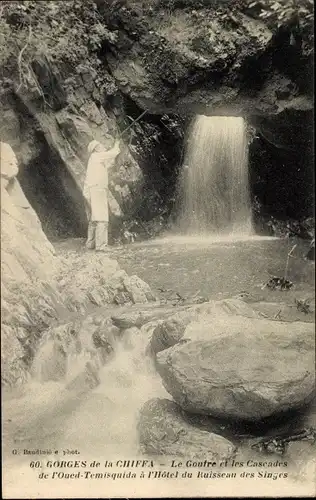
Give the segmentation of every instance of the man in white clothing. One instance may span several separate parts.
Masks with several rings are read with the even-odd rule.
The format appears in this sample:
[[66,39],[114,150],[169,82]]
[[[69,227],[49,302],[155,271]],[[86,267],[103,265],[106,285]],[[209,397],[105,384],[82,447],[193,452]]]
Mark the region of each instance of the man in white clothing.
[[112,148],[108,150],[101,144],[93,139],[88,146],[88,151],[90,155],[87,168],[83,194],[87,204],[88,228],[88,236],[86,244],[87,248],[102,251],[106,250],[108,243],[108,225],[109,221],[108,206],[108,170],[113,166],[117,156],[120,152],[119,141],[117,140]]

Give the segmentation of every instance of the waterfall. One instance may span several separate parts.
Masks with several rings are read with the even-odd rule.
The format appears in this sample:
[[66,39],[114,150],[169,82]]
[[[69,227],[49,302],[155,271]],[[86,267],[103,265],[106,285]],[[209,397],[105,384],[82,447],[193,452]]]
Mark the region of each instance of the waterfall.
[[178,226],[182,233],[196,234],[215,233],[219,234],[232,233],[248,236],[251,232],[251,208],[249,192],[248,169],[248,146],[245,120],[240,117],[210,116],[198,115],[193,124],[188,141],[184,164],[180,176],[178,190],[181,205]]

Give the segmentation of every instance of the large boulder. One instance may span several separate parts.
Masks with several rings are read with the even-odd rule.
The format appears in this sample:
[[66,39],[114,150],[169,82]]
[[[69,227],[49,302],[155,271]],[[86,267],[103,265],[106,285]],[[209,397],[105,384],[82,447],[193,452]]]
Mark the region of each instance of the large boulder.
[[224,316],[242,316],[250,318],[260,318],[260,314],[255,310],[241,298],[233,298],[218,300],[211,300],[207,302],[200,305],[195,306],[191,309],[195,312],[197,319],[203,319],[206,315],[211,315],[215,317]]
[[313,394],[315,382],[314,373],[314,325],[302,322],[288,323],[239,317],[222,318],[220,322],[210,316],[209,323],[202,323],[199,332],[199,323],[191,324],[186,331],[187,342],[180,344],[158,353],[156,365],[166,388],[180,406],[189,412],[205,414],[217,417],[250,420],[260,420],[275,414],[299,408],[309,402]]
[[140,412],[138,427],[139,440],[141,448],[144,453],[159,455],[167,455],[176,457],[195,458],[205,459],[206,456],[209,461],[225,460],[233,457],[235,450],[233,444],[223,437],[217,434],[198,429],[186,421],[184,413],[178,405],[171,401],[166,399],[152,399],[143,406]]
[[216,319],[216,326],[221,319],[226,324],[228,315],[230,317],[242,316],[250,318],[261,318],[260,314],[242,300],[233,298],[216,301],[212,300],[205,303],[193,306],[178,312],[158,321],[152,332],[151,339],[148,348],[148,352],[155,355],[159,352],[172,346],[182,341],[184,342],[192,338],[201,338],[201,336],[208,338],[210,330],[210,324],[214,323],[214,319]]

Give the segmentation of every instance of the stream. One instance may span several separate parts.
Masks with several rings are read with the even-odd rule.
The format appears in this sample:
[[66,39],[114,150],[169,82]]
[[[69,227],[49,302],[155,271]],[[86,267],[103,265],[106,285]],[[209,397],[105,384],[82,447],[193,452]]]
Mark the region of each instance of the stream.
[[[23,473],[33,457],[23,450],[58,450],[58,458],[77,459],[81,457],[102,460],[135,458],[140,455],[136,430],[138,413],[143,403],[154,397],[171,398],[164,388],[150,361],[144,354],[144,338],[138,338],[131,346],[126,344],[123,339],[115,346],[115,357],[100,370],[100,384],[90,392],[79,398],[67,391],[64,383],[56,382],[39,383],[33,380],[25,387],[3,391],[3,457],[6,462],[6,487],[13,491],[17,474]],[[306,261],[302,258],[308,245],[303,242],[298,243],[295,255],[288,265],[288,278],[295,283],[293,290],[281,292],[262,289],[262,284],[272,275],[283,276],[287,252],[294,245],[285,240],[255,238],[245,241],[197,241],[193,239],[168,239],[112,248],[108,252],[128,274],[136,274],[149,283],[153,290],[161,299],[175,292],[185,297],[200,295],[209,299],[219,299],[233,296],[243,291],[253,294],[257,300],[284,301],[293,304],[295,297],[314,298],[313,263]],[[69,240],[55,244],[58,253],[70,250],[84,251],[83,240]],[[80,355],[69,360],[70,371],[78,369],[87,361]],[[308,425],[316,425],[314,412],[307,417]],[[296,445],[295,453],[311,454]],[[34,459],[42,461],[47,458],[35,455]],[[18,449],[18,455],[12,456],[12,449]],[[107,314],[105,309],[97,314]]]
[[[281,239],[255,236],[242,238],[186,237],[166,236],[164,238],[109,248],[109,256],[117,260],[122,268],[130,275],[135,274],[147,282],[160,298],[172,291],[177,292],[185,298],[198,294],[207,298],[217,300],[234,296],[242,291],[246,291],[264,300],[292,302],[295,296],[314,296],[314,262],[303,259],[310,242],[297,239]],[[266,282],[273,276],[284,276],[285,267],[288,253],[294,245],[297,245],[288,266],[288,279],[293,281],[296,286],[285,294],[262,289],[262,284]],[[55,245],[58,251],[73,250],[85,252],[83,239],[60,241]],[[161,292],[162,287],[166,292]]]

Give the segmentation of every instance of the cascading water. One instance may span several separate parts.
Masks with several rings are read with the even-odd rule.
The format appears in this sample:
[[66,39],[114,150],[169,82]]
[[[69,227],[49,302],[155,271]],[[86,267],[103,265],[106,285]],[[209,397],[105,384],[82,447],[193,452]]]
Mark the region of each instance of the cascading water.
[[248,175],[248,145],[245,121],[241,117],[209,116],[198,115],[195,119],[188,142],[186,156],[179,183],[179,194],[181,206],[178,225],[182,233],[197,234],[204,234],[215,233],[219,234],[232,233],[246,236],[251,234],[251,210]]
[[[135,458],[140,455],[137,430],[138,414],[143,404],[153,396],[160,397],[168,397],[161,380],[154,368],[151,359],[144,354],[150,336],[139,335],[132,331],[114,344],[114,356],[103,366],[99,365],[97,375],[99,382],[90,386],[89,380],[81,376],[85,371],[85,366],[92,361],[90,350],[84,349],[78,354],[70,348],[67,358],[67,370],[63,377],[56,381],[47,380],[47,353],[53,353],[51,347],[53,340],[49,337],[38,351],[33,364],[32,377],[19,398],[11,400],[14,411],[14,439],[26,448],[43,449],[56,447],[80,450],[83,455],[92,459],[96,457],[107,459]],[[58,376],[60,372],[58,362],[54,367]],[[12,445],[7,453],[7,457],[12,457]],[[14,463],[19,466],[15,456]]]

